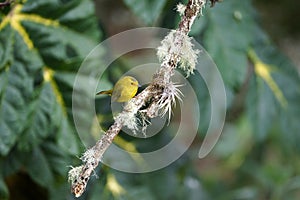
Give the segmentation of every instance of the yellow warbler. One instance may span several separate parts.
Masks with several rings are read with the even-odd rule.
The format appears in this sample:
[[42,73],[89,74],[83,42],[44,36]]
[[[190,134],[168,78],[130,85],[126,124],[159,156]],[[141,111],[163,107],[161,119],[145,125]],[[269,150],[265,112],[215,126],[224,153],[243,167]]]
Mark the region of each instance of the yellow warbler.
[[105,91],[98,92],[97,95],[102,94],[107,94],[112,96],[112,101],[119,102],[126,102],[128,101],[136,95],[138,88],[138,82],[134,77],[128,76],[124,76],[117,81],[113,88],[113,89]]

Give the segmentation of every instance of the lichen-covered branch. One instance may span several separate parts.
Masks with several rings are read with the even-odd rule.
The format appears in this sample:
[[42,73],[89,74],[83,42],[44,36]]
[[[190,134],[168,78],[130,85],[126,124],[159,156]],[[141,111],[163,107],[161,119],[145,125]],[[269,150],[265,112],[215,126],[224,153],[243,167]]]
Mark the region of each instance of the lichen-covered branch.
[[121,113],[117,115],[114,123],[95,145],[84,153],[81,159],[83,161],[83,165],[72,168],[69,172],[69,179],[72,185],[70,190],[79,198],[85,190],[88,180],[100,161],[101,158],[123,126],[125,126],[133,131],[137,130],[137,121],[136,114],[146,103],[150,105],[144,110],[143,110],[146,115],[151,118],[168,113],[170,118],[171,109],[177,98],[180,99],[181,93],[176,85],[169,80],[174,73],[174,69],[178,66],[184,70],[188,75],[192,74],[196,64],[198,51],[193,49],[192,46],[191,39],[188,34],[195,19],[201,12],[203,7],[205,6],[205,0],[189,0],[186,6],[179,4],[178,9],[182,18],[177,29],[170,32],[161,43],[161,45],[158,49],[157,54],[161,62],[161,68],[153,75],[153,79],[149,86],[146,88],[139,94],[128,102]]

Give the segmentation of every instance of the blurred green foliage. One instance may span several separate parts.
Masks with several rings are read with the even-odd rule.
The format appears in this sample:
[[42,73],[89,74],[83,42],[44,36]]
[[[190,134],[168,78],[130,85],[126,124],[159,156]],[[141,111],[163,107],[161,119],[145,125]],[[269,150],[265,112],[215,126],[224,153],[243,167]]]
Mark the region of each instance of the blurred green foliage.
[[[26,191],[37,191],[42,187],[44,191],[44,196],[49,196],[49,199],[65,199],[69,194],[69,186],[66,180],[67,171],[78,155],[83,151],[72,121],[71,108],[71,96],[74,79],[81,62],[92,49],[97,45],[100,36],[93,10],[94,6],[91,1],[68,1],[64,2],[52,0],[54,1],[28,1],[24,3],[18,2],[13,3],[1,13],[0,37],[1,45],[0,55],[1,59],[0,70],[0,163],[1,178],[0,199],[40,199],[38,193],[30,192],[26,195]],[[24,177],[31,181],[22,181]]]
[[[299,157],[300,127],[300,79],[297,70],[272,42],[258,24],[258,15],[250,0],[225,0],[211,8],[207,4],[202,16],[195,21],[191,35],[204,46],[219,68],[226,87],[227,97],[227,118],[223,133],[213,152],[204,159],[198,160],[197,154],[210,118],[209,95],[204,82],[197,74],[188,78],[196,91],[201,110],[201,118],[199,134],[191,148],[178,160],[166,168],[154,172],[142,174],[130,174],[119,172],[102,165],[97,172],[99,178],[90,180],[87,190],[81,199],[212,199],[216,200],[239,199],[299,199],[300,195]],[[99,42],[102,34],[97,25],[93,3],[87,0],[58,1],[29,0],[24,3],[19,1],[1,10],[0,41],[0,199],[73,199],[67,181],[68,166],[79,164],[78,157],[85,149],[76,134],[72,117],[72,90],[75,77],[81,63],[86,56]],[[173,28],[178,24],[179,16],[174,10],[177,2],[164,0],[123,0],[125,4],[139,20],[146,24]],[[145,152],[149,147],[154,148],[166,143],[171,139],[171,135],[161,133],[145,141],[135,140],[121,133],[120,139],[116,141],[119,145],[132,144],[134,151]],[[101,123],[108,127],[112,120],[111,111],[105,105],[109,104],[106,98],[95,99]],[[115,82],[120,75],[126,71],[126,66],[122,68],[113,68],[104,75],[104,84],[111,85],[108,80]],[[86,103],[85,91],[81,91],[82,95],[73,100],[80,105]],[[81,120],[90,120],[83,112]],[[101,60],[96,60],[95,68],[100,66]],[[119,61],[116,65],[126,65]]]

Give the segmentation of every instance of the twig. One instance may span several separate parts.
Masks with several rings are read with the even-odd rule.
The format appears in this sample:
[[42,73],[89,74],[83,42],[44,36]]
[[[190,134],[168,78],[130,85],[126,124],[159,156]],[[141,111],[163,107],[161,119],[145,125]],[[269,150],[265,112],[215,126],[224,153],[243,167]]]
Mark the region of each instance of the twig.
[[13,4],[13,0],[7,0],[4,2],[0,2],[0,8],[3,8],[10,5],[12,2]]
[[205,0],[189,0],[186,6],[181,11],[182,18],[177,29],[168,34],[162,42],[162,46],[158,48],[158,56],[162,62],[159,70],[153,75],[153,79],[149,86],[146,88],[138,95],[129,101],[122,112],[115,118],[115,122],[93,147],[85,152],[81,159],[85,163],[81,166],[73,168],[69,171],[69,179],[72,183],[71,190],[77,198],[85,191],[87,183],[92,173],[100,161],[103,154],[112,143],[114,138],[119,132],[123,126],[125,126],[132,130],[137,130],[137,120],[135,115],[146,102],[150,102],[150,104],[146,110],[147,115],[152,118],[160,114],[162,115],[168,112],[170,113],[172,105],[175,103],[176,97],[180,99],[180,92],[174,84],[169,80],[174,73],[174,69],[179,65],[182,69],[186,71],[187,75],[192,74],[196,64],[198,51],[193,50],[192,47],[191,39],[187,36],[196,17],[201,13],[202,9],[205,5]]

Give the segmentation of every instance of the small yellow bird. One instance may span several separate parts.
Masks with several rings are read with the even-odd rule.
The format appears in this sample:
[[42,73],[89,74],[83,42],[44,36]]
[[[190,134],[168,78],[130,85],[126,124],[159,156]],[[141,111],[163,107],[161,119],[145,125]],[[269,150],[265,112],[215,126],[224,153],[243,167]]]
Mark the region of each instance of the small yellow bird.
[[113,88],[113,89],[105,91],[101,91],[96,94],[96,95],[103,94],[107,94],[111,96],[112,96],[112,101],[119,102],[126,102],[133,98],[136,94],[138,90],[139,85],[137,80],[133,77],[129,76],[124,76],[117,81]]

